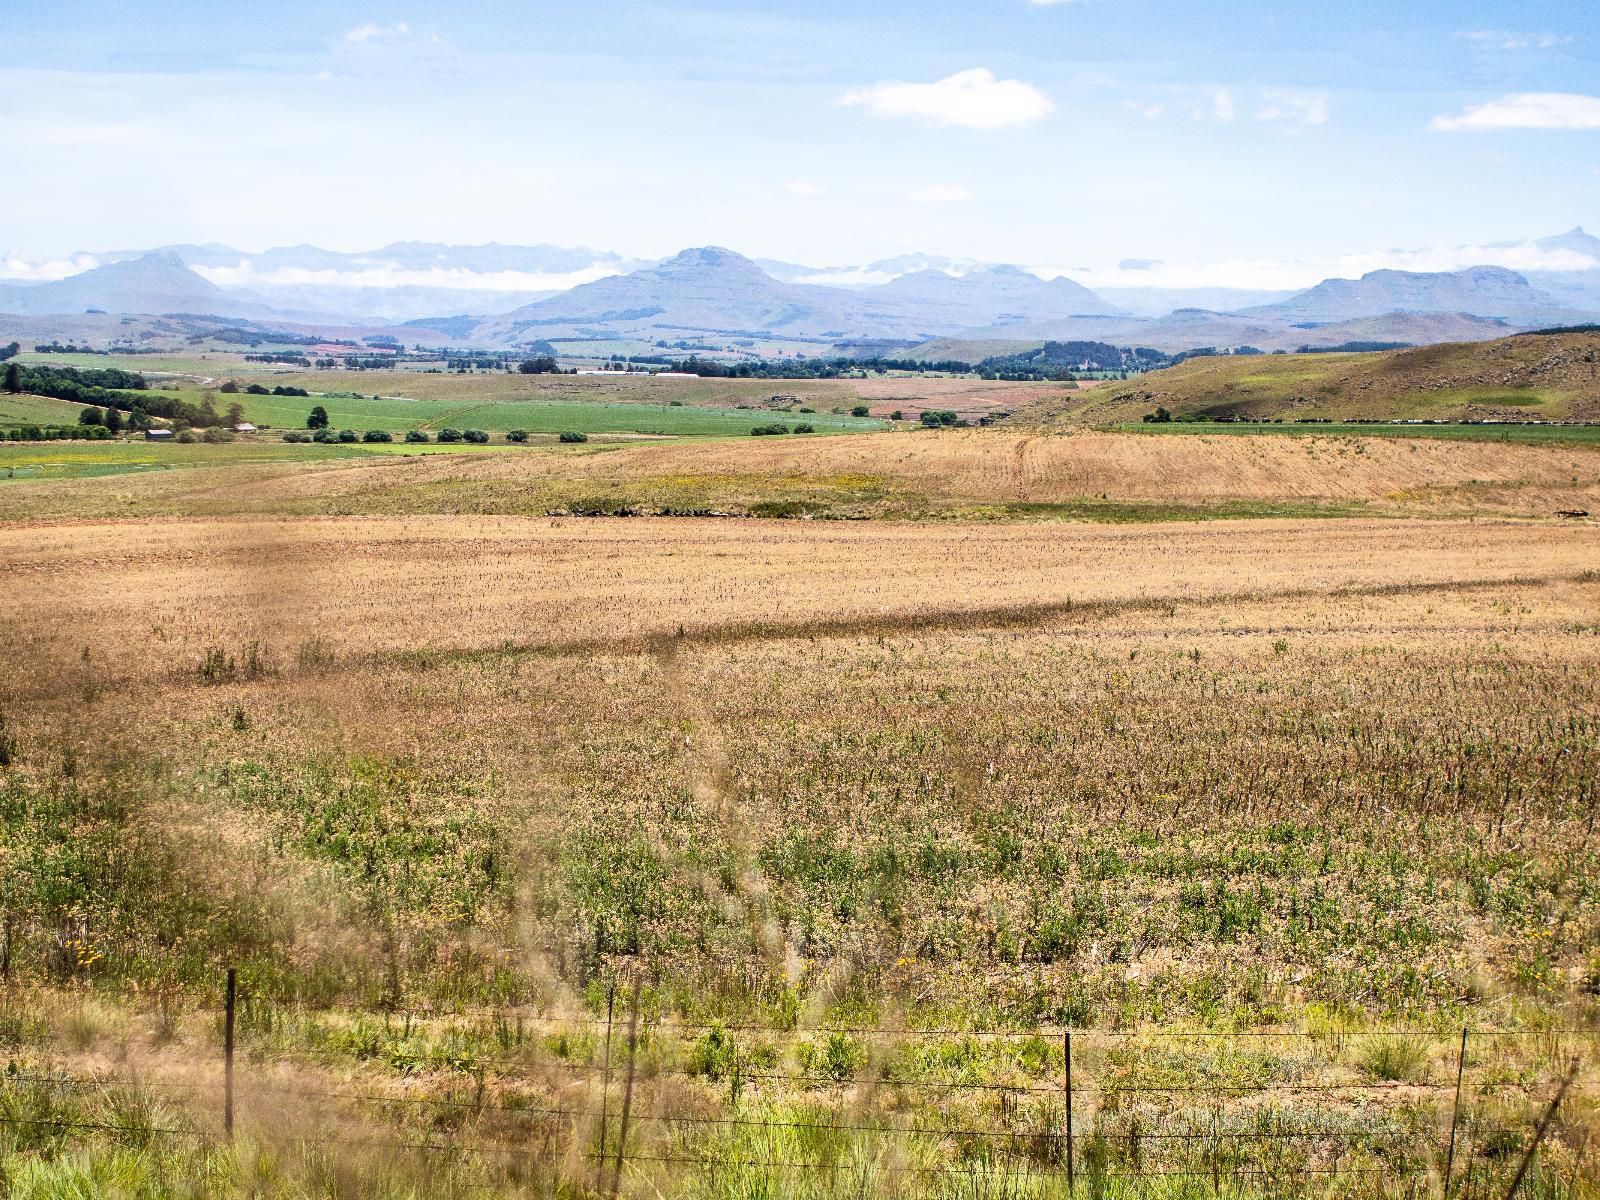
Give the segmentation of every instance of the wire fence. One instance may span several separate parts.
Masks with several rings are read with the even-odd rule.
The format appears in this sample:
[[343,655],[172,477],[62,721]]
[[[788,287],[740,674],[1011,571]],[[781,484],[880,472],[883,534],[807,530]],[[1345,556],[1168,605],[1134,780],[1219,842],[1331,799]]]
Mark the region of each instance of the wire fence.
[[[0,1128],[127,1139],[214,1139],[219,1108],[225,1137],[232,1137],[236,1098],[260,1128],[268,1113],[309,1103],[359,1129],[386,1113],[409,1136],[363,1137],[330,1126],[307,1133],[310,1142],[428,1155],[557,1158],[575,1151],[592,1168],[591,1191],[615,1195],[625,1171],[869,1173],[875,1177],[958,1178],[975,1173],[1075,1190],[1083,1180],[1200,1179],[1218,1191],[1250,1181],[1375,1176],[1392,1181],[1437,1181],[1444,1194],[1464,1196],[1515,1169],[1520,1184],[1579,1073],[1576,1052],[1563,1071],[1507,1072],[1498,1039],[1547,1038],[1546,1055],[1591,1048],[1600,1028],[1388,1028],[1369,1031],[984,1029],[700,1022],[641,1013],[637,981],[622,1015],[613,989],[603,1018],[494,1010],[501,1023],[583,1038],[589,1058],[530,1052],[473,1056],[453,1069],[325,1087],[276,1076],[256,1063],[236,1073],[233,1032],[241,1008],[300,1003],[238,988],[232,979],[220,992],[206,989],[97,989],[84,994],[165,1003],[175,998],[222,1017],[221,1081],[193,1062],[179,1072],[79,1074],[14,1066],[0,1076],[0,1096],[125,1093],[170,1106],[161,1122],[104,1120],[82,1112],[0,1105]],[[1349,1038],[1427,1040],[1436,1050],[1389,1079],[1328,1056],[1281,1060],[1239,1048],[1300,1041],[1321,1047]],[[1235,1056],[1223,1064],[1162,1050],[1198,1042]],[[396,1019],[352,1005],[317,1010],[347,1017]],[[944,1054],[962,1044],[977,1044],[980,1054]],[[1549,1100],[1539,1122],[1529,1111]],[[1563,1165],[1591,1169],[1568,1154]]]

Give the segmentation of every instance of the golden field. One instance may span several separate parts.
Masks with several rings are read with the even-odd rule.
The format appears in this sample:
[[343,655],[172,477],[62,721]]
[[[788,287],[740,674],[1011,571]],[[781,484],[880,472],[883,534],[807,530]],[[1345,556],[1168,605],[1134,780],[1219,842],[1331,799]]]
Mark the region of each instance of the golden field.
[[[777,438],[515,449],[475,454],[403,454],[314,462],[237,461],[248,446],[180,447],[191,466],[162,471],[156,458],[138,473],[43,481],[17,479],[0,485],[0,518],[273,514],[500,513],[523,516],[568,511],[799,516],[1133,521],[1217,517],[1350,515],[1460,517],[1478,514],[1548,519],[1559,510],[1600,510],[1600,452],[1588,445],[1535,446],[1424,438],[1050,433],[974,430],[781,439]],[[90,460],[102,450],[54,450]]]

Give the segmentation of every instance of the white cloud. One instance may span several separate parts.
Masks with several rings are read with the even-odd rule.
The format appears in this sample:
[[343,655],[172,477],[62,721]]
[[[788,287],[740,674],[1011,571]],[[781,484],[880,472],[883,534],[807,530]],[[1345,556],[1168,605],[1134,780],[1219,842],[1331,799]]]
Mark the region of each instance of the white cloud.
[[862,107],[878,117],[915,117],[937,125],[950,125],[973,129],[995,129],[1029,124],[1044,118],[1055,109],[1048,96],[1032,85],[1021,80],[1001,80],[985,67],[962,71],[932,83],[884,82],[846,92],[839,103]]
[[1259,120],[1274,121],[1305,125],[1323,125],[1329,120],[1329,98],[1327,92],[1296,89],[1266,88],[1262,91],[1263,102],[1256,115]]
[[811,197],[825,194],[826,189],[816,184],[801,180],[794,180],[785,185],[788,192],[796,196]]
[[82,254],[69,258],[41,259],[14,252],[0,255],[0,278],[20,282],[52,282],[101,265],[98,259],[92,255]]
[[1572,43],[1574,39],[1569,35],[1564,36],[1548,32],[1532,33],[1518,33],[1501,30],[1460,31],[1456,36],[1482,48],[1505,51],[1517,51],[1554,48]]
[[1371,271],[1387,269],[1420,272],[1449,272],[1482,265],[1495,265],[1518,271],[1549,270],[1582,270],[1600,267],[1600,261],[1571,250],[1545,250],[1528,241],[1501,245],[1474,245],[1359,252],[1304,259],[1248,259],[1171,261],[1125,260],[1115,265],[1089,268],[1034,267],[1029,269],[1046,278],[1066,274],[1089,287],[1123,286],[1181,288],[1224,287],[1271,290],[1300,290],[1328,278],[1357,278]]
[[1480,105],[1470,106],[1458,115],[1436,117],[1430,125],[1434,130],[1446,132],[1481,132],[1517,129],[1580,130],[1600,129],[1600,97],[1567,93],[1524,93],[1510,95]]
[[1220,121],[1232,121],[1236,114],[1236,108],[1232,90],[1225,87],[1211,88],[1212,110],[1213,116]]
[[346,41],[352,44],[363,44],[376,40],[407,36],[411,32],[406,22],[400,22],[390,26],[380,26],[372,21],[348,30],[345,36]]
[[963,202],[972,199],[972,193],[969,189],[959,186],[943,184],[928,184],[910,193],[909,198],[912,202],[920,204],[945,204]]
[[411,286],[468,291],[526,292],[563,290],[621,273],[616,267],[597,265],[566,273],[511,271],[479,272],[456,268],[406,269],[384,265],[359,270],[286,268],[258,271],[247,258],[233,267],[195,267],[196,272],[217,286],[255,288],[319,286],[373,288]]
[[1131,99],[1125,102],[1128,109],[1146,120],[1155,120],[1165,115],[1168,107],[1162,102],[1143,102]]

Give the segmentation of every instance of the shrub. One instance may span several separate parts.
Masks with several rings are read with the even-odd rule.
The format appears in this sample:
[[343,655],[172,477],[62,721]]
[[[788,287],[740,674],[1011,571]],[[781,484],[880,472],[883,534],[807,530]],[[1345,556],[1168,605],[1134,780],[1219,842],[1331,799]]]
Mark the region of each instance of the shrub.
[[486,431],[470,429],[463,432],[463,438],[466,442],[474,444],[487,444],[489,440],[489,436]]
[[1370,1042],[1360,1051],[1359,1061],[1361,1068],[1374,1078],[1383,1081],[1419,1081],[1426,1071],[1427,1055],[1419,1043],[1403,1037],[1379,1037]]
[[175,441],[182,444],[193,444],[197,442],[197,438],[193,431],[186,429],[176,435]]
[[569,444],[579,444],[588,442],[588,437],[586,433],[575,431],[564,431],[559,434],[559,442]]
[[869,417],[870,413],[870,406],[863,405],[856,405],[851,410],[851,416],[859,418]]
[[311,441],[322,444],[331,444],[336,443],[339,439],[337,435],[331,430],[326,428],[319,428],[312,434]]
[[393,441],[393,437],[388,431],[380,430],[368,430],[363,435],[363,441],[367,443],[389,443]]
[[359,435],[353,430],[345,429],[339,431],[337,435],[337,441],[344,444],[356,443],[359,439]]
[[529,435],[527,431],[518,429],[514,429],[505,434],[506,441],[514,443],[523,443],[527,441]]
[[462,441],[463,436],[461,431],[450,428],[441,429],[437,437],[438,442],[443,443],[456,443]]
[[807,434],[815,432],[815,427],[809,423],[800,423],[795,426],[794,431],[797,434]]
[[404,441],[412,444],[427,443],[430,441],[429,435],[424,431],[414,429],[406,432],[404,436]]
[[309,443],[312,439],[310,435],[294,431],[289,431],[282,434],[282,440],[289,443]]
[[213,444],[233,442],[232,436],[225,431],[215,428],[207,428],[202,435],[202,440],[208,444]]
[[270,390],[261,384],[251,383],[245,390],[248,394],[264,396],[271,394]]
[[770,424],[752,427],[751,436],[771,436],[789,434],[790,428],[786,423],[775,422]]
[[947,427],[956,425],[959,419],[957,414],[950,410],[926,410],[920,414],[920,421],[924,427],[934,428],[943,426]]

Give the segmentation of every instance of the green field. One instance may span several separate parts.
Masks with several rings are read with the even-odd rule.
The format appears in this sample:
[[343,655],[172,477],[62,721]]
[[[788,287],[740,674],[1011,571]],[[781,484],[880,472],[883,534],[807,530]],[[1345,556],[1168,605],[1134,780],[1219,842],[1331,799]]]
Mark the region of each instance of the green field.
[[83,405],[46,397],[0,393],[0,430],[26,425],[69,425],[76,424]]
[[812,423],[817,433],[857,433],[885,429],[883,421],[833,415],[826,412],[775,414],[765,409],[736,409],[648,403],[545,400],[468,401],[357,397],[346,393],[305,398],[245,395],[227,397],[242,402],[248,420],[285,429],[303,428],[310,408],[318,403],[326,408],[334,428],[437,431],[444,428],[477,428],[496,434],[517,428],[533,433],[582,432],[648,434],[677,437],[748,436],[753,426],[780,420],[792,425]]

